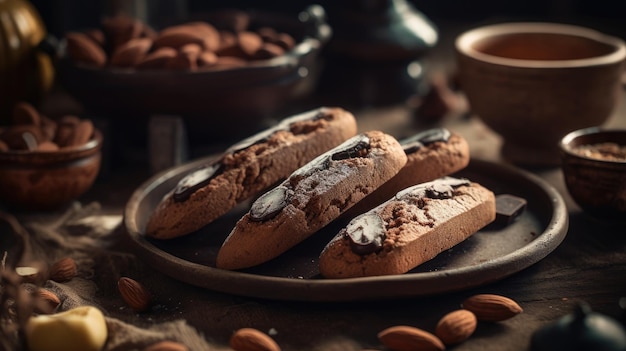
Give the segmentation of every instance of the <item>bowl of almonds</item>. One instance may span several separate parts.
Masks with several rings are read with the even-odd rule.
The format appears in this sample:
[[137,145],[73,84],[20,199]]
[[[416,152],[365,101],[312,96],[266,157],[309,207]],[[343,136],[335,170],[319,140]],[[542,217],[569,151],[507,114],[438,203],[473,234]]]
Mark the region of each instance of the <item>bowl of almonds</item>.
[[626,129],[611,129],[596,127],[591,127],[570,132],[561,141],[559,145],[561,150],[562,170],[568,192],[580,207],[587,212],[597,217],[623,219],[626,214]]
[[29,103],[21,102],[15,106],[10,125],[0,127],[0,203],[5,206],[20,210],[54,210],[66,205],[79,197],[91,188],[99,172],[101,163],[102,134],[95,128],[90,120],[68,115],[54,120],[43,115]]
[[65,34],[58,66],[60,83],[89,110],[113,119],[123,119],[141,123],[147,117],[155,115],[175,115],[183,117],[190,133],[221,135],[230,132],[243,135],[270,123],[267,119],[276,118],[276,113],[293,101],[309,94],[315,82],[317,59],[320,50],[330,37],[331,31],[325,20],[323,7],[314,5],[301,12],[297,18],[282,14],[257,11],[221,10],[156,28],[136,18],[120,16],[104,18],[100,27]]

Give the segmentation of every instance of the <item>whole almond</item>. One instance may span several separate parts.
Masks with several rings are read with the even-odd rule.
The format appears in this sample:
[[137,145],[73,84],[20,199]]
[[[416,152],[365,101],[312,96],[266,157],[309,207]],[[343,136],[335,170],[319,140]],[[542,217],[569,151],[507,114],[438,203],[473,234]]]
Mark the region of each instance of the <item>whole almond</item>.
[[270,27],[261,27],[256,31],[261,37],[265,42],[273,42],[277,39],[278,35],[278,33],[274,28]]
[[278,33],[277,37],[272,43],[277,45],[281,47],[285,50],[289,50],[293,48],[294,47],[296,43],[294,38],[289,34],[285,33]]
[[59,306],[61,302],[57,295],[51,291],[46,289],[38,289],[35,294],[35,309],[34,307],[35,312],[42,314],[48,314],[53,312]]
[[87,119],[83,119],[73,129],[72,135],[67,146],[80,146],[86,144],[91,138],[93,134],[94,130],[93,122]]
[[193,71],[197,69],[198,63],[198,57],[200,54],[202,49],[200,45],[196,44],[188,44],[181,47],[178,51],[177,55],[172,59],[168,62],[167,67],[172,70],[189,70]]
[[56,133],[57,125],[57,123],[53,120],[43,115],[40,116],[41,124],[40,122],[41,133],[44,139],[44,140],[51,141],[53,140]]
[[237,33],[237,39],[242,52],[251,57],[256,53],[256,51],[260,49],[263,44],[263,41],[259,34],[249,31],[245,31]]
[[277,45],[270,43],[265,43],[253,54],[253,59],[263,60],[266,59],[270,59],[284,54],[284,49]]
[[217,55],[213,52],[208,51],[204,51],[198,56],[197,63],[199,68],[202,67],[209,67],[216,64],[218,60],[218,59]]
[[225,56],[221,56],[213,66],[211,66],[211,69],[227,69],[234,68],[243,67],[247,65],[247,61],[243,59],[235,57]]
[[8,128],[0,135],[0,139],[6,143],[10,149],[17,150],[31,150],[37,147],[38,143],[44,139],[41,130],[37,126],[31,125],[16,125]]
[[162,47],[169,47],[173,48],[177,50],[184,46],[188,44],[195,44],[199,45],[204,46],[204,39],[199,33],[191,31],[180,32],[176,31],[174,32],[160,32],[154,41],[154,47],[158,49]]
[[111,66],[122,67],[133,67],[143,60],[146,55],[152,46],[153,42],[150,38],[136,38],[128,41],[117,48],[113,53],[110,60]]
[[224,53],[233,48],[237,46],[237,38],[235,34],[232,32],[223,30],[219,32],[220,38],[219,42],[219,46],[217,50],[218,53]]
[[173,341],[161,341],[153,344],[143,349],[143,351],[188,351],[189,349],[184,345],[180,343]]
[[16,104],[13,110],[12,121],[14,125],[20,125],[22,124],[39,126],[41,122],[40,115],[35,107],[29,103],[25,102],[21,102]]
[[435,335],[424,330],[410,326],[399,325],[390,327],[382,331],[378,335],[378,340],[388,348],[397,351],[412,351],[416,350],[425,351],[440,351],[445,350],[445,346],[441,340]]
[[79,117],[72,115],[64,115],[58,122],[56,127],[56,131],[54,137],[52,141],[56,143],[59,147],[63,147],[71,145],[73,136],[74,134],[74,130],[81,120]]
[[200,44],[204,50],[213,51],[218,50],[220,43],[220,33],[214,26],[209,23],[201,21],[196,21],[178,25],[176,25],[164,28],[160,33],[161,36],[174,34],[175,33],[183,33],[183,34],[195,36],[198,40],[195,44]]
[[77,267],[75,261],[70,257],[66,257],[57,261],[51,266],[50,271],[50,279],[57,282],[65,282],[70,280],[77,275]]
[[110,52],[114,52],[115,50],[131,40],[140,37],[144,31],[145,24],[140,20],[124,15],[120,15],[116,16],[103,18],[102,25],[106,40],[109,45]]
[[460,343],[470,337],[476,329],[477,325],[477,317],[470,311],[461,309],[449,313],[440,319],[436,327],[435,335],[440,338],[445,345],[452,345]]
[[98,44],[85,34],[76,32],[70,32],[65,35],[67,55],[74,61],[93,65],[99,67],[101,67],[105,65],[107,58],[104,49],[98,45]]
[[101,29],[95,28],[91,28],[84,31],[83,32],[83,33],[95,42],[102,47],[104,47],[106,43],[105,35],[103,31]]
[[281,350],[277,343],[267,334],[253,328],[243,328],[238,330],[231,336],[229,344],[234,351],[279,351]]
[[35,151],[52,152],[57,151],[59,150],[59,146],[53,142],[51,141],[46,141],[39,143]]
[[473,312],[479,321],[497,322],[511,318],[524,311],[519,304],[510,298],[504,296],[493,294],[479,294],[470,297],[463,301],[462,306],[463,308]]
[[151,296],[142,284],[133,279],[127,277],[123,277],[118,280],[118,289],[123,299],[128,305],[130,307],[137,312],[141,312],[145,311],[150,307],[151,303]]
[[158,69],[165,68],[172,59],[178,55],[178,53],[176,49],[169,47],[162,47],[150,53],[143,58],[143,60],[136,65],[136,69]]
[[34,264],[32,265],[15,267],[15,272],[21,279],[23,283],[41,284],[47,280],[47,273],[44,268],[38,265]]

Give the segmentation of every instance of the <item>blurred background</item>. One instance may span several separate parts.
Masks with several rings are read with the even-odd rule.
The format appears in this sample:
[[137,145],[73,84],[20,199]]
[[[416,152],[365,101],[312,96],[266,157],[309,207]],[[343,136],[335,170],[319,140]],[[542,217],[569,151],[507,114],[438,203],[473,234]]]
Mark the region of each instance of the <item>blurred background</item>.
[[[234,117],[214,111],[216,101],[202,101],[209,117],[200,121],[209,124],[198,127],[185,115],[186,131],[190,144],[189,158],[204,154],[213,148],[221,147],[272,124],[277,116],[285,116],[319,106],[339,105],[358,112],[362,117],[369,107],[403,106],[417,122],[439,122],[450,110],[466,112],[467,106],[449,99],[457,99],[450,90],[455,88],[454,40],[458,34],[470,28],[492,23],[512,21],[538,21],[576,24],[626,39],[625,17],[626,1],[602,0],[478,0],[474,1],[458,0],[321,0],[317,1],[295,0],[263,1],[241,0],[217,1],[195,0],[30,0],[42,17],[48,33],[62,39],[67,32],[99,27],[105,17],[123,13],[137,18],[158,29],[169,23],[194,17],[217,10],[232,8],[248,11],[261,11],[284,14],[295,19],[310,5],[319,4],[325,9],[325,20],[333,31],[329,42],[321,44],[321,56],[310,65],[305,87],[313,94],[304,94],[301,100],[289,100],[270,111],[257,111],[259,116],[249,116],[255,123],[232,123]],[[115,136],[117,150],[110,153],[128,155],[134,146],[140,149],[138,159],[145,159],[144,150],[149,126],[145,118],[126,118],[110,113],[78,106],[76,114],[86,115],[101,124],[109,140],[113,131],[132,130],[128,135]],[[48,99],[43,109],[68,111],[67,99],[61,101],[56,94],[54,99]],[[431,80],[432,72],[443,72],[443,82]],[[80,84],[98,86],[96,81],[88,80]],[[392,119],[394,114],[386,113],[387,119]],[[123,140],[130,145],[122,145],[118,140]],[[136,124],[129,129],[129,121]],[[215,126],[216,120],[223,124]]]
[[[449,21],[478,22],[489,21],[500,18],[527,20],[550,20],[592,25],[616,35],[624,35],[626,28],[623,23],[626,12],[626,1],[602,0],[529,0],[522,1],[480,0],[475,1],[457,0],[440,0],[436,1],[412,0],[413,5],[436,23],[445,23]],[[261,9],[291,13],[296,13],[313,2],[298,0],[257,1],[245,0],[212,1],[200,0],[106,0],[93,1],[71,0],[31,0],[40,12],[50,32],[58,36],[69,30],[90,27],[99,24],[102,16],[110,13],[116,8],[133,8],[137,11],[152,11],[150,16],[155,19],[161,16],[176,14],[183,16],[188,13],[208,11],[219,8],[234,7],[245,9]],[[386,1],[374,0],[359,1],[351,0],[336,1],[326,0],[314,2],[329,8],[340,6],[352,7],[361,6],[375,6]],[[333,13],[329,13],[330,21]]]

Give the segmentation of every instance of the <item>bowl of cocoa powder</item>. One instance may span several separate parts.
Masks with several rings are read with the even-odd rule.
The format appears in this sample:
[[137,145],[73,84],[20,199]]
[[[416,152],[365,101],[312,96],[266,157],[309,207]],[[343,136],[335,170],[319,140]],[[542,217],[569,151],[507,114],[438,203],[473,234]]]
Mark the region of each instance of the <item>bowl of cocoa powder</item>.
[[326,24],[324,8],[313,4],[301,12],[299,16],[264,11],[218,10],[155,27],[134,18],[120,16],[105,18],[99,27],[77,32],[67,32],[63,41],[61,57],[58,62],[59,82],[89,111],[114,121],[124,121],[124,129],[134,123],[138,131],[145,131],[148,118],[155,115],[175,115],[183,118],[190,138],[201,139],[230,137],[234,139],[271,125],[278,116],[282,116],[293,102],[308,97],[314,88],[318,72],[318,54],[331,35],[331,28]]
[[571,196],[582,209],[598,217],[607,218],[623,218],[626,213],[626,130],[620,129],[607,129],[595,127],[578,130],[571,132],[564,137],[559,144],[561,152],[562,170],[567,189]]
[[34,211],[45,211],[58,209],[70,203],[78,198],[91,188],[99,173],[101,164],[101,153],[103,138],[99,130],[95,128],[90,120],[71,115],[67,115],[55,120],[42,115],[30,104],[23,102],[16,105],[11,119],[11,124],[0,128],[0,207],[6,207],[17,210]]

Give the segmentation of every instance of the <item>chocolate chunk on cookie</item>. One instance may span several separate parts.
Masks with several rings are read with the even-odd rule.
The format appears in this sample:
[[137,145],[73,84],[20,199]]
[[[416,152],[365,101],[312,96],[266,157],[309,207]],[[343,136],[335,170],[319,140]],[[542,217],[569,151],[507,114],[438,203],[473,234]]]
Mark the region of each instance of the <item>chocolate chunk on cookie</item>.
[[223,215],[240,203],[263,192],[288,176],[294,171],[319,155],[338,145],[356,134],[357,130],[355,117],[349,112],[340,108],[324,107],[286,118],[276,125],[241,141],[232,146],[212,162],[192,171],[181,179],[175,187],[162,200],[153,212],[147,224],[145,232],[147,236],[162,239],[174,238],[194,232]]
[[450,175],[466,167],[470,159],[469,147],[465,138],[444,128],[432,128],[403,139],[399,140],[407,156],[407,163],[395,176],[348,211],[343,217],[350,219],[369,210],[393,196],[396,192],[413,185],[434,180],[441,177]]
[[242,269],[258,265],[275,258],[323,228],[398,172],[406,162],[406,155],[396,139],[379,131],[370,131],[353,137],[335,148],[324,153],[291,174],[284,182],[265,193],[252,204],[250,211],[241,218],[223,244],[218,254],[216,264],[218,268],[229,269]]
[[403,274],[463,241],[485,226],[494,221],[496,214],[495,198],[493,192],[477,183],[464,179],[444,177],[433,181],[412,186],[399,192],[390,199],[360,216],[356,217],[329,242],[320,254],[319,266],[321,275],[327,278],[343,278]]

